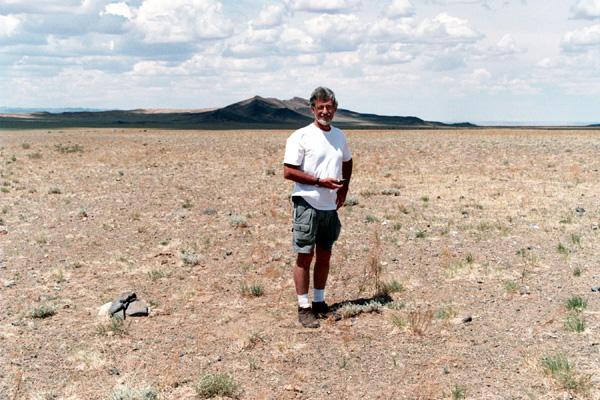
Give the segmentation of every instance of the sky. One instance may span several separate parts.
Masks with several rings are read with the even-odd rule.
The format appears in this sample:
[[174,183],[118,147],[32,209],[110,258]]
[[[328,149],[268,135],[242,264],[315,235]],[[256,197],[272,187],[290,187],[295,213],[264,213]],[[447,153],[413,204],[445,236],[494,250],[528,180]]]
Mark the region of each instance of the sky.
[[163,108],[190,109],[220,107],[257,95],[287,99],[297,96],[307,98],[317,85],[334,89],[341,108],[385,115],[413,115],[427,120],[553,124],[600,122],[600,0],[229,0],[0,0],[0,107],[54,108],[59,107],[82,107],[108,109]]

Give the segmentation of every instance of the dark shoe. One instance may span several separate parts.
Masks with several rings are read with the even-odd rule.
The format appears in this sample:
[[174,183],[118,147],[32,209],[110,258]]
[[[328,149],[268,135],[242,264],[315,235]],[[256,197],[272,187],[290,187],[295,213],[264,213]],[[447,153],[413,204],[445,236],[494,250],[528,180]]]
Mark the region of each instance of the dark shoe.
[[302,326],[308,328],[318,328],[320,325],[318,320],[314,316],[311,308],[304,308],[298,307],[298,319]]
[[312,302],[312,309],[313,315],[317,318],[327,318],[327,316],[330,310],[329,311],[329,306],[324,302]]

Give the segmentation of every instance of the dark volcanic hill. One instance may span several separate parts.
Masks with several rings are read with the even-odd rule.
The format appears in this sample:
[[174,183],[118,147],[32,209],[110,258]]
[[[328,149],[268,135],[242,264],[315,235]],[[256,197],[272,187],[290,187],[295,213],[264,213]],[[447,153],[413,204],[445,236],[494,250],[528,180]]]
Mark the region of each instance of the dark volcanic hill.
[[[96,111],[50,113],[46,112],[23,114],[0,114],[0,128],[51,128],[74,127],[134,127],[188,129],[261,129],[296,128],[310,123],[313,119],[308,100],[297,97],[286,100],[257,96],[214,110],[153,112],[145,110],[132,110]],[[382,116],[374,114],[364,114],[344,109],[338,109],[333,124],[341,128],[372,129],[432,128],[473,127],[470,123],[453,124],[425,121],[415,116]]]

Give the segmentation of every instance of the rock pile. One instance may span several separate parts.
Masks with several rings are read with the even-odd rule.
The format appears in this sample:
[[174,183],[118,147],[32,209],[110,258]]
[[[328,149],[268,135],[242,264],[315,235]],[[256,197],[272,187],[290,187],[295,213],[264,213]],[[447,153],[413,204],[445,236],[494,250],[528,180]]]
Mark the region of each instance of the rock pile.
[[135,317],[142,316],[149,316],[149,309],[147,304],[142,300],[137,299],[137,295],[133,292],[125,292],[117,296],[113,301],[102,306],[99,311],[99,315],[103,315],[111,318],[126,319],[127,316]]

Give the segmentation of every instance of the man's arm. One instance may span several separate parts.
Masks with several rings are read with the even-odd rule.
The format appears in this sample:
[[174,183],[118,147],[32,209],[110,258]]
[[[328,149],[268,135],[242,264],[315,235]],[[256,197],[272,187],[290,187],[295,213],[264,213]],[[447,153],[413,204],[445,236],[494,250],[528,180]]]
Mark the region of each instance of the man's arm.
[[347,195],[352,174],[353,164],[352,159],[342,163],[342,175],[344,179],[343,185],[337,192],[337,197],[336,204],[338,209],[343,206]]
[[284,164],[284,178],[298,183],[305,184],[314,185],[330,189],[339,189],[343,187],[343,185],[337,183],[337,180],[334,178],[327,178],[319,179],[302,171],[299,166],[288,164]]

